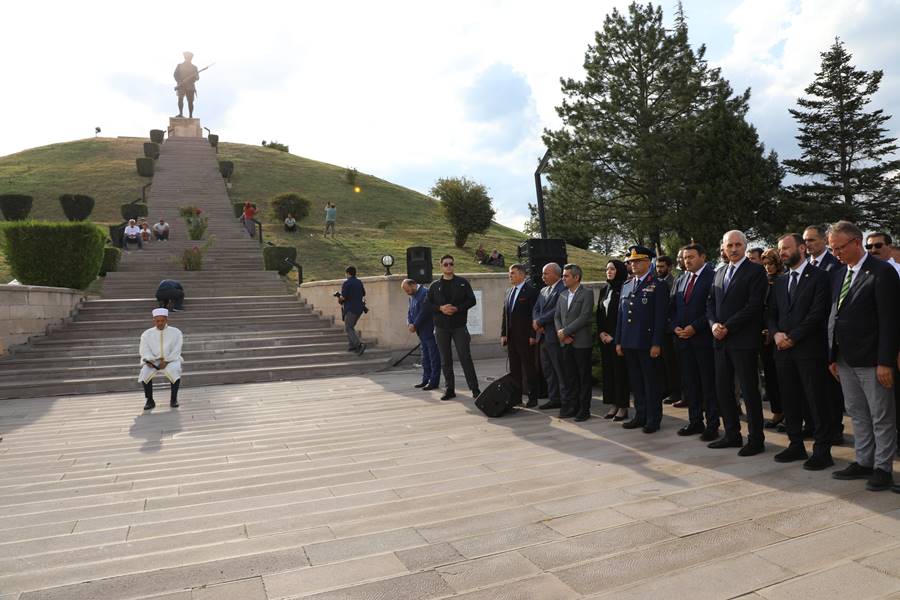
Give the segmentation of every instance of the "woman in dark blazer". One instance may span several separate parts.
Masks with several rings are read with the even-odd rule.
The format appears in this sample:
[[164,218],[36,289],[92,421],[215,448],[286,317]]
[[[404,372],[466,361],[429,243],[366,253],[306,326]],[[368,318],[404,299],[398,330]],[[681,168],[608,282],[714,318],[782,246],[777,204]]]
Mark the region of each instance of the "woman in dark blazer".
[[[773,418],[765,422],[765,428],[776,428],[784,419],[781,404],[780,389],[774,359],[775,346],[772,336],[775,334],[763,329],[763,343],[760,350],[760,356],[763,368],[763,374],[765,393],[766,398],[769,402]],[[769,302],[775,302],[774,291],[774,285],[778,276],[783,273],[783,266],[778,250],[771,248],[764,251],[761,256],[761,262],[766,269],[769,283],[766,293],[764,315]]]
[[619,260],[610,260],[606,266],[607,283],[601,289],[596,314],[597,329],[601,348],[602,380],[602,391],[603,403],[611,405],[610,409],[604,418],[622,421],[628,418],[629,398],[630,393],[625,358],[617,355],[613,341],[616,331],[616,325],[622,287],[628,276],[625,263]]

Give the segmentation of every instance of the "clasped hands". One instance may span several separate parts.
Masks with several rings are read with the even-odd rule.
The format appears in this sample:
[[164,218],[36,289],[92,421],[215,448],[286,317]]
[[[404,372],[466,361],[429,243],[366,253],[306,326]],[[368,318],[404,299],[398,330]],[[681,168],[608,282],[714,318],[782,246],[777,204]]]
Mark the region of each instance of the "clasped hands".
[[726,326],[720,323],[714,323],[711,329],[712,334],[716,340],[722,341],[728,334],[728,330]]
[[451,304],[444,304],[439,307],[440,312],[447,316],[451,316],[460,310],[455,306]]
[[681,339],[688,339],[692,337],[696,334],[696,330],[691,324],[683,328],[681,327],[675,327],[673,331],[674,331],[675,335]]

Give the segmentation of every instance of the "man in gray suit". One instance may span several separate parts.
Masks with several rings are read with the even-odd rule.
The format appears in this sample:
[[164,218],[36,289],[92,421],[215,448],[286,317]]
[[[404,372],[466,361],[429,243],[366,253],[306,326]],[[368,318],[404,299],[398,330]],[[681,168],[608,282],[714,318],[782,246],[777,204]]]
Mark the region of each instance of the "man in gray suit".
[[542,280],[546,285],[541,290],[533,312],[533,328],[537,332],[540,343],[540,354],[544,376],[547,382],[548,392],[548,401],[537,408],[543,410],[562,408],[562,398],[566,397],[565,376],[562,367],[562,359],[560,343],[555,328],[555,317],[559,298],[566,290],[562,277],[562,268],[556,263],[548,263],[542,269]]
[[592,327],[594,303],[592,290],[581,285],[583,272],[579,266],[574,264],[566,264],[563,269],[563,281],[567,290],[559,297],[555,319],[555,325],[561,346],[563,367],[568,387],[564,403],[560,412],[560,418],[575,417],[575,421],[584,421],[590,418],[590,406],[592,394],[591,356],[593,342]]

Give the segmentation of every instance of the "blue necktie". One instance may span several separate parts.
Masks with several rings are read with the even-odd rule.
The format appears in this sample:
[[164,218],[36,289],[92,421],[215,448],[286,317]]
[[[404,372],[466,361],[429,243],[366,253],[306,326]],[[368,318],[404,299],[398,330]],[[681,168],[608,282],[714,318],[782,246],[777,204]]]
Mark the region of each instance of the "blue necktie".
[[735,268],[733,264],[729,265],[724,281],[724,289],[727,290],[729,286],[734,273]]
[[793,301],[798,283],[799,272],[793,271],[791,274],[791,278],[789,283],[788,292],[789,300]]

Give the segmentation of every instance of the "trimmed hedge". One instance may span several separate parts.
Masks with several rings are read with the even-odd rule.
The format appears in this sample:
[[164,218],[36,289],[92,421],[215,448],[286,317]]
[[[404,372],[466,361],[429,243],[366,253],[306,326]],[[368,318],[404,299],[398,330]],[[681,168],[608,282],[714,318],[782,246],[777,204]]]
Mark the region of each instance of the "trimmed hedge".
[[[232,205],[233,211],[235,218],[240,219],[243,213],[244,202],[233,202]],[[257,204],[253,202],[250,203],[253,208],[258,208]]]
[[108,225],[109,235],[109,239],[115,247],[121,247],[124,234],[124,229],[127,225],[127,222],[124,222],[117,225]]
[[213,147],[217,147],[218,145],[219,140],[219,136],[216,134],[208,134],[208,140],[211,146]]
[[220,173],[224,178],[229,179],[233,175],[234,169],[234,163],[231,161],[220,161],[218,162]]
[[165,131],[156,129],[152,129],[154,130],[150,130],[150,137],[151,141],[157,144],[162,144],[164,140]]
[[301,221],[309,215],[310,209],[310,201],[296,193],[283,193],[274,197],[270,204],[278,220],[282,221],[287,218],[288,214],[292,214],[297,221]]
[[152,177],[154,174],[154,162],[152,158],[141,157],[136,159],[136,166],[138,174],[143,177]]
[[100,227],[90,223],[57,223],[28,221],[4,224],[4,252],[14,277],[23,284],[82,289],[88,286],[97,276],[103,263],[106,234]]
[[148,216],[149,213],[147,204],[135,203],[122,204],[120,209],[122,217],[125,221],[132,219],[136,220]]
[[149,158],[155,160],[159,158],[160,151],[159,144],[154,142],[145,142],[143,145],[144,157]]
[[33,197],[27,195],[17,194],[4,194],[0,196],[0,211],[6,221],[18,221],[25,220],[30,212],[33,202]]
[[94,199],[89,196],[78,194],[64,194],[59,197],[60,204],[65,215],[70,222],[85,221],[91,214],[95,204]]
[[118,266],[123,252],[118,247],[110,247],[108,246],[104,248],[104,252],[99,274],[101,277],[105,277],[107,273],[117,271]]
[[297,248],[290,246],[264,246],[263,253],[265,270],[276,270],[281,275],[285,275],[290,272],[293,266],[284,262],[285,258],[289,258],[293,261],[296,261],[297,253]]

